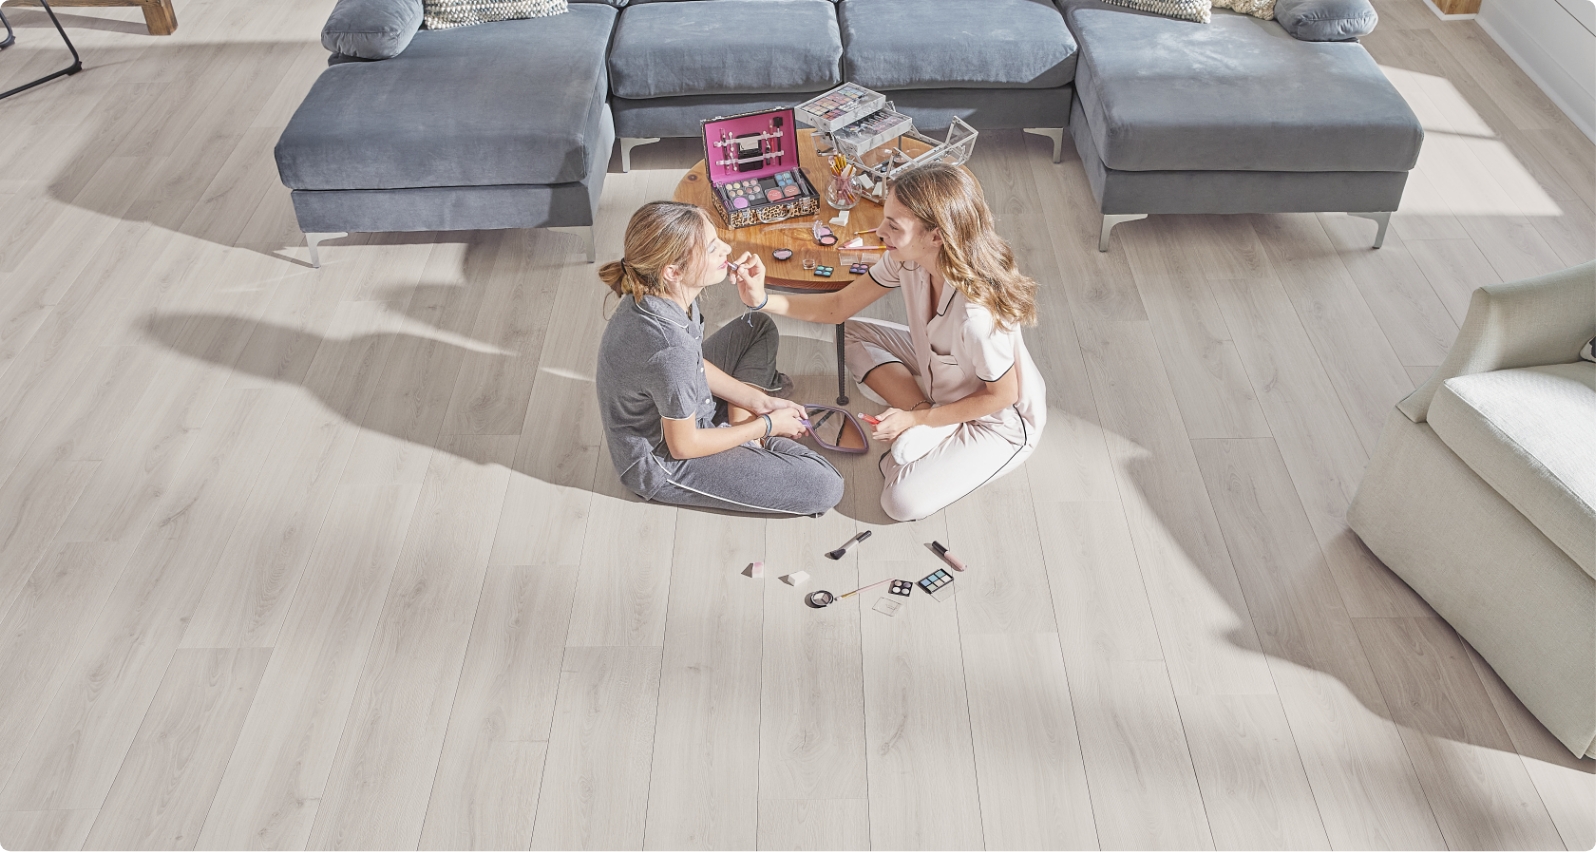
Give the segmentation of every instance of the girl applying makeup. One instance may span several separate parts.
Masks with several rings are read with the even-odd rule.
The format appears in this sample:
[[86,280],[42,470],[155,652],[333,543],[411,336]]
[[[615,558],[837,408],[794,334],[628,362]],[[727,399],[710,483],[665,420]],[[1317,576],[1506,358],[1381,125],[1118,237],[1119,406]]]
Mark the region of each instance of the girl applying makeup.
[[[889,250],[881,261],[843,290],[826,294],[784,295],[765,292],[763,268],[757,257],[746,254],[736,280],[744,303],[752,308],[818,323],[834,324],[845,320],[846,365],[867,394],[891,406],[881,414],[873,436],[893,446],[879,461],[885,480],[880,505],[896,520],[914,520],[931,514],[1018,467],[1034,451],[1046,419],[1046,387],[1025,346],[1019,327],[1035,323],[1035,281],[1018,272],[1010,246],[995,233],[992,216],[975,181],[963,169],[935,164],[908,172],[891,186],[877,233]],[[910,320],[907,326],[853,316],[891,290],[901,291]]]

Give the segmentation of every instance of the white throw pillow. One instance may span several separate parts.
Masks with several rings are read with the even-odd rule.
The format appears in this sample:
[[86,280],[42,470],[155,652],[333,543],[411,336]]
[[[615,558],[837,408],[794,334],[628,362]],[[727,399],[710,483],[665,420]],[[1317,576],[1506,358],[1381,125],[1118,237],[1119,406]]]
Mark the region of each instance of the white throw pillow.
[[1105,2],[1135,10],[1193,22],[1210,23],[1212,4],[1211,0],[1105,0]]
[[438,30],[504,20],[544,17],[560,14],[568,11],[568,0],[423,0],[423,24],[428,29]]
[[1248,14],[1261,19],[1273,20],[1276,0],[1211,0],[1212,7],[1228,9],[1240,13]]

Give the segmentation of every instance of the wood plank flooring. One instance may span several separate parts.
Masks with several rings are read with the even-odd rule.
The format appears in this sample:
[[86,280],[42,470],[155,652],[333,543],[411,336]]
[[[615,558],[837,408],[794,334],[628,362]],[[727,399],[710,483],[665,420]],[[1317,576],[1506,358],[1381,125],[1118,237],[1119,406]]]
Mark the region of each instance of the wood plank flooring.
[[[1053,165],[1047,141],[1015,132],[984,132],[971,166],[1023,268],[1041,282],[1041,323],[1025,335],[1049,387],[1050,424],[1028,465],[927,520],[895,525],[879,509],[880,474],[868,457],[837,460],[849,483],[841,506],[819,519],[763,519],[647,505],[621,487],[603,445],[592,381],[604,293],[571,236],[542,232],[357,235],[323,244],[324,269],[311,270],[270,147],[325,61],[318,34],[333,0],[179,0],[184,29],[153,40],[134,10],[63,11],[89,70],[0,103],[0,846],[8,848],[903,848],[1589,848],[1596,840],[1596,763],[1562,750],[1467,645],[1349,532],[1343,517],[1391,406],[1442,362],[1475,287],[1553,270],[1596,257],[1596,150],[1472,22],[1440,22],[1416,0],[1376,0],[1383,21],[1366,43],[1429,133],[1383,250],[1371,250],[1372,224],[1340,214],[1156,217],[1118,227],[1112,252],[1100,254],[1086,174],[1072,152]],[[637,148],[632,174],[608,174],[596,235],[600,259],[618,257],[627,216],[643,201],[666,197],[700,153],[691,139]],[[973,566],[946,603],[916,595],[893,617],[874,610],[879,592],[810,611],[802,593],[929,574],[939,539]],[[807,400],[830,396],[831,330],[783,320],[781,362]],[[0,57],[0,89],[56,65],[41,12],[16,9],[19,43]],[[705,296],[712,323],[741,313],[726,287]],[[837,562],[821,555],[861,529],[875,534]],[[799,569],[812,578],[796,589],[775,579]],[[890,297],[870,315],[902,319]]]

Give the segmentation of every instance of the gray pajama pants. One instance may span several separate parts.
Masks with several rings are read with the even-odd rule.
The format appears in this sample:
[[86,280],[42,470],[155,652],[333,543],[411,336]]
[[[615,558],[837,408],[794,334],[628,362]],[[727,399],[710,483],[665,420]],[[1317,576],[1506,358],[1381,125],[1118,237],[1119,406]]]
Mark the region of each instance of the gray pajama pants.
[[[773,514],[818,515],[834,507],[842,499],[844,488],[842,476],[823,456],[794,440],[772,436],[763,445],[744,444],[713,455],[682,461],[665,486],[651,498],[659,502],[723,510]],[[747,320],[738,317],[705,339],[701,349],[706,360],[738,380],[769,390],[774,385],[779,337],[775,324],[766,314],[751,314]]]

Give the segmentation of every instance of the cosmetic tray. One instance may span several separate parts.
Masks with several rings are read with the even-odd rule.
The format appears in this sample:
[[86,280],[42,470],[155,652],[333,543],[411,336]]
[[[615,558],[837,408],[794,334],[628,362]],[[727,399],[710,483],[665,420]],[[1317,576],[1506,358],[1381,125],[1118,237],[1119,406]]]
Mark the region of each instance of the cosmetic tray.
[[858,158],[875,149],[913,131],[913,118],[896,111],[890,101],[886,107],[852,124],[835,130],[832,137],[838,149],[846,156]]
[[887,104],[885,95],[854,83],[846,83],[796,107],[797,118],[822,132],[828,133],[857,121],[882,109]]

